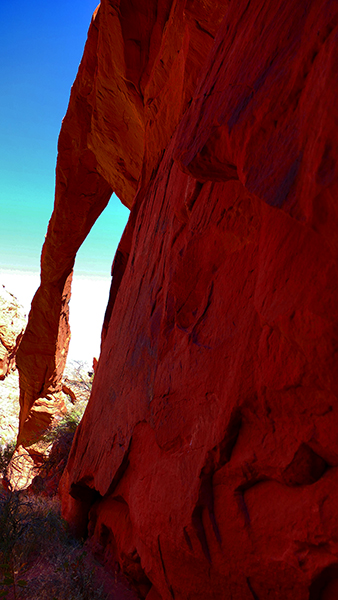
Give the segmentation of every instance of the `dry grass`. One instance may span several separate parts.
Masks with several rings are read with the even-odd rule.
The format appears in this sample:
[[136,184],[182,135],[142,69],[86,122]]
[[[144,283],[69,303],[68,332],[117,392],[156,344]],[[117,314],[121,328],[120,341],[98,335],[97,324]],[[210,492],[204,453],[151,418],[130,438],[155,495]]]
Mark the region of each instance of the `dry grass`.
[[[44,483],[39,491],[43,493],[35,493],[40,486],[31,486],[29,492],[18,492],[0,491],[0,597],[9,600],[105,600],[107,596],[96,576],[96,562],[90,553],[85,550],[83,544],[71,537],[68,533],[66,524],[60,516],[60,503],[56,494],[58,482],[66,463],[73,436],[86,406],[90,393],[92,375],[88,375],[85,365],[77,363],[67,368],[66,378],[76,390],[76,403],[66,398],[68,413],[47,433],[45,443],[49,449],[44,467],[37,480]],[[0,470],[4,474],[14,448],[18,425],[19,399],[18,372],[13,372],[0,383]]]
[[[64,386],[67,386],[76,397],[75,404],[82,406],[87,404],[90,395],[94,373],[92,369],[90,369],[88,364],[80,361],[71,361],[66,367],[64,372],[63,381]],[[70,397],[70,401],[74,402]]]
[[103,593],[103,587],[97,580],[95,574],[95,561],[86,551],[81,543],[68,535],[66,523],[61,519],[58,497],[43,498],[25,494],[4,492],[0,496],[0,527],[1,533],[0,544],[1,574],[0,593],[9,600],[90,600],[105,600],[107,596]]

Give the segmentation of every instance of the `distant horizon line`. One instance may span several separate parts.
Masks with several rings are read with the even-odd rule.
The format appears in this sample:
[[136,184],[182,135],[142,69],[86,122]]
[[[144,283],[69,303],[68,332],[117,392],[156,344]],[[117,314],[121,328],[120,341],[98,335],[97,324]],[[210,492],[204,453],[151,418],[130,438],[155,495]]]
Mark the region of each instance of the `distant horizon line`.
[[[111,279],[111,273],[109,272],[105,273],[101,271],[99,272],[90,271],[86,271],[82,269],[77,269],[75,268],[73,272],[73,278],[90,279]],[[21,266],[16,268],[4,266],[0,265],[0,278],[2,272],[7,273],[6,274],[10,273],[16,275],[22,274],[23,275],[28,276],[30,275],[35,277],[40,275],[40,269],[26,268]]]

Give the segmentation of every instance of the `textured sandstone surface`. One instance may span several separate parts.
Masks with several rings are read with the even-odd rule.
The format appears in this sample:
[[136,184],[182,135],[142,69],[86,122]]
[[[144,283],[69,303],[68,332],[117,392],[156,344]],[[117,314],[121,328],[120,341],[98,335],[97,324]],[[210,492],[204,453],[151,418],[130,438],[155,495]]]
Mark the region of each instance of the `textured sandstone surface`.
[[56,172],[55,203],[41,257],[41,284],[32,302],[31,316],[18,356],[18,364],[20,371],[22,409],[18,442],[28,447],[48,424],[53,413],[59,410],[58,397],[70,339],[68,303],[70,298],[72,271],[76,253],[95,221],[107,204],[113,189],[127,207],[132,206],[136,190],[145,188],[192,95],[200,69],[212,45],[214,34],[228,6],[227,1],[219,6],[212,1],[178,2],[152,0],[148,2],[127,0],[111,3],[105,0],[94,14],[78,75],[72,89],[69,106],[60,131]]
[[[62,343],[56,346],[61,301],[68,302],[62,287],[71,271],[77,247],[114,189],[132,211],[113,264],[113,279],[102,335],[102,347],[89,404],[78,430],[60,489],[65,516],[79,533],[88,530],[92,542],[101,548],[108,565],[119,565],[146,600],[309,600],[336,600],[338,584],[338,521],[336,502],[338,487],[338,336],[337,133],[338,5],[330,0],[311,0],[222,3],[179,1],[105,2],[95,16],[60,137],[56,201],[42,257],[43,283],[34,302],[27,333],[21,346],[19,367],[26,375],[22,390],[30,390],[29,364],[45,364],[45,353],[37,354],[38,341],[54,340],[49,357],[61,365]],[[52,331],[43,330],[43,313],[50,309],[53,288],[59,295],[52,305]],[[41,370],[35,381],[47,381]]]
[[22,313],[23,309],[17,300],[4,286],[0,286],[0,380],[3,380],[15,367],[15,356],[26,325],[26,320]]

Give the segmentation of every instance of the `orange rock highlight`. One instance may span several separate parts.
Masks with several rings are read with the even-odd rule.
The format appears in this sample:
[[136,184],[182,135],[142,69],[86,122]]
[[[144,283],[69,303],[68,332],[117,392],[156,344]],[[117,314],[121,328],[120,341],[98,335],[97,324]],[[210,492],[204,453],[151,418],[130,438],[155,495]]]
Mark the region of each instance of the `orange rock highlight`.
[[[328,0],[220,3],[184,1],[104,2],[95,16],[60,137],[55,207],[42,256],[42,281],[21,348],[19,365],[26,378],[22,388],[33,411],[38,390],[57,389],[67,339],[65,282],[69,279],[76,250],[113,190],[132,211],[114,261],[112,285],[102,332],[102,346],[88,408],[77,431],[60,489],[64,515],[81,535],[86,531],[111,567],[119,565],[143,598],[150,600],[180,599],[265,600],[334,600],[338,577],[337,513],[335,501],[338,485],[338,394],[337,179],[337,57],[338,7]],[[43,325],[48,306],[51,329]],[[49,359],[39,348],[50,343]],[[33,387],[34,363],[38,374]]]

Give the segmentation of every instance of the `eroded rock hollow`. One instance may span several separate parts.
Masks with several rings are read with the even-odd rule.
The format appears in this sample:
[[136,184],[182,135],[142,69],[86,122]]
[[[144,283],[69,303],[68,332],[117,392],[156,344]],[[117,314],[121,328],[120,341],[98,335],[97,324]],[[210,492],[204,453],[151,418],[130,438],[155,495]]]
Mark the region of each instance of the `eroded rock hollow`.
[[309,600],[336,600],[338,592],[338,433],[337,153],[338,4],[328,0],[214,2],[210,0],[103,0],[93,18],[84,54],[60,134],[55,205],[42,255],[42,282],[32,306],[29,323],[18,354],[23,412],[19,440],[27,446],[37,418],[33,407],[58,389],[67,351],[68,330],[67,309],[75,253],[114,191],[132,211],[114,260],[112,284],[102,335],[102,345],[91,398],[76,435],[61,487],[64,515],[78,532],[87,532],[113,569],[117,563],[145,599],[150,600]]

